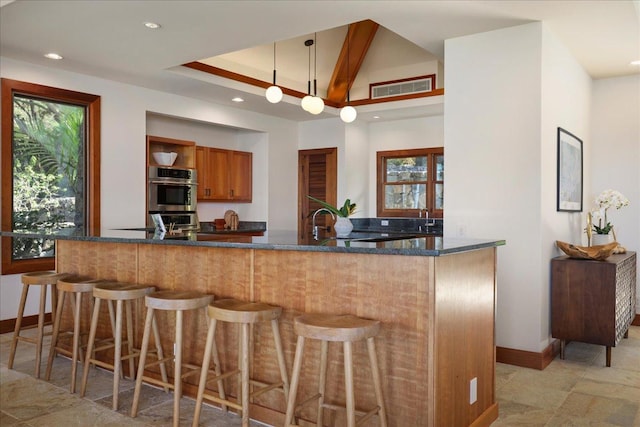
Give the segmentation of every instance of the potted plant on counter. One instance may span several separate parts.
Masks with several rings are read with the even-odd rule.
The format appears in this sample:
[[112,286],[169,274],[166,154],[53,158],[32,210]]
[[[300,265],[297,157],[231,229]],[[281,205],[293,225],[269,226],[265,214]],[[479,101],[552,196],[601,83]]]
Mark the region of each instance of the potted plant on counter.
[[308,198],[316,202],[336,216],[336,220],[334,226],[337,237],[346,237],[351,233],[353,226],[349,218],[356,210],[356,203],[351,203],[350,199],[346,199],[342,207],[338,208],[326,202],[308,195]]

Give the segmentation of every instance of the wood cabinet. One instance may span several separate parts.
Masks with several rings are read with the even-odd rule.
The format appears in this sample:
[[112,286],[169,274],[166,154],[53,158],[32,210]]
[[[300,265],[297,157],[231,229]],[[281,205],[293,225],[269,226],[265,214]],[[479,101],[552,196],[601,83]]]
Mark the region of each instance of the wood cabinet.
[[552,336],[561,340],[561,358],[564,358],[564,349],[566,341],[577,341],[606,346],[606,366],[611,366],[611,347],[616,346],[627,333],[629,327],[635,316],[636,306],[636,252],[613,255],[604,261],[599,261],[572,259],[566,256],[555,258],[551,261],[551,306]]
[[153,152],[175,152],[178,154],[173,165],[175,167],[190,168],[192,169],[196,167],[195,156],[195,149],[196,143],[193,141],[189,141],[163,137],[147,135],[147,166],[158,166],[158,165],[153,157]]
[[252,153],[239,151],[197,146],[195,150],[195,154],[198,183],[197,197],[199,201],[222,201],[251,202],[252,198]]

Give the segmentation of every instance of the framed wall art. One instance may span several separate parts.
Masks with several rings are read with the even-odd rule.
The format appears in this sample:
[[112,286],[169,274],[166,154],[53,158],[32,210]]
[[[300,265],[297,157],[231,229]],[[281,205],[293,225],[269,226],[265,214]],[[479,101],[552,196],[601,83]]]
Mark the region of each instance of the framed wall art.
[[580,212],[583,210],[583,155],[582,140],[571,133],[559,127],[557,129],[557,211]]

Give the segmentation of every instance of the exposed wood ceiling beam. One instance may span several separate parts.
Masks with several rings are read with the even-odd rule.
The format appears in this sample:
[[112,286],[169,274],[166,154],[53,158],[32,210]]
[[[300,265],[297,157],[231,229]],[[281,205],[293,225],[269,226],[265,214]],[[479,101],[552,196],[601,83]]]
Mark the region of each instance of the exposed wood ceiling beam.
[[346,37],[336,63],[327,91],[327,100],[337,103],[342,103],[347,99],[347,94],[351,87],[359,70],[379,26],[380,25],[370,20],[366,20],[350,24]]

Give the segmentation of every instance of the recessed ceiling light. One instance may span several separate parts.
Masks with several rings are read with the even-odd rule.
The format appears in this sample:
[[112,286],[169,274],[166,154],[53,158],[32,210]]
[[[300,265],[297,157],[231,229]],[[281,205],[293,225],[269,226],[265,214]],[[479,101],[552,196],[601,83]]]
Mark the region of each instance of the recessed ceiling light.
[[244,102],[244,99],[240,97],[235,97],[231,99],[233,100],[231,101],[239,103],[241,102]]
[[634,61],[633,61],[629,64],[631,65],[640,66],[640,60],[636,60]]
[[149,29],[158,29],[162,26],[160,24],[153,22],[144,22],[144,26]]
[[60,60],[64,58],[60,55],[52,52],[53,53],[50,53],[44,54],[45,57],[49,59]]
[[381,117],[377,115],[376,115],[372,117],[374,118],[372,119],[378,119]]

